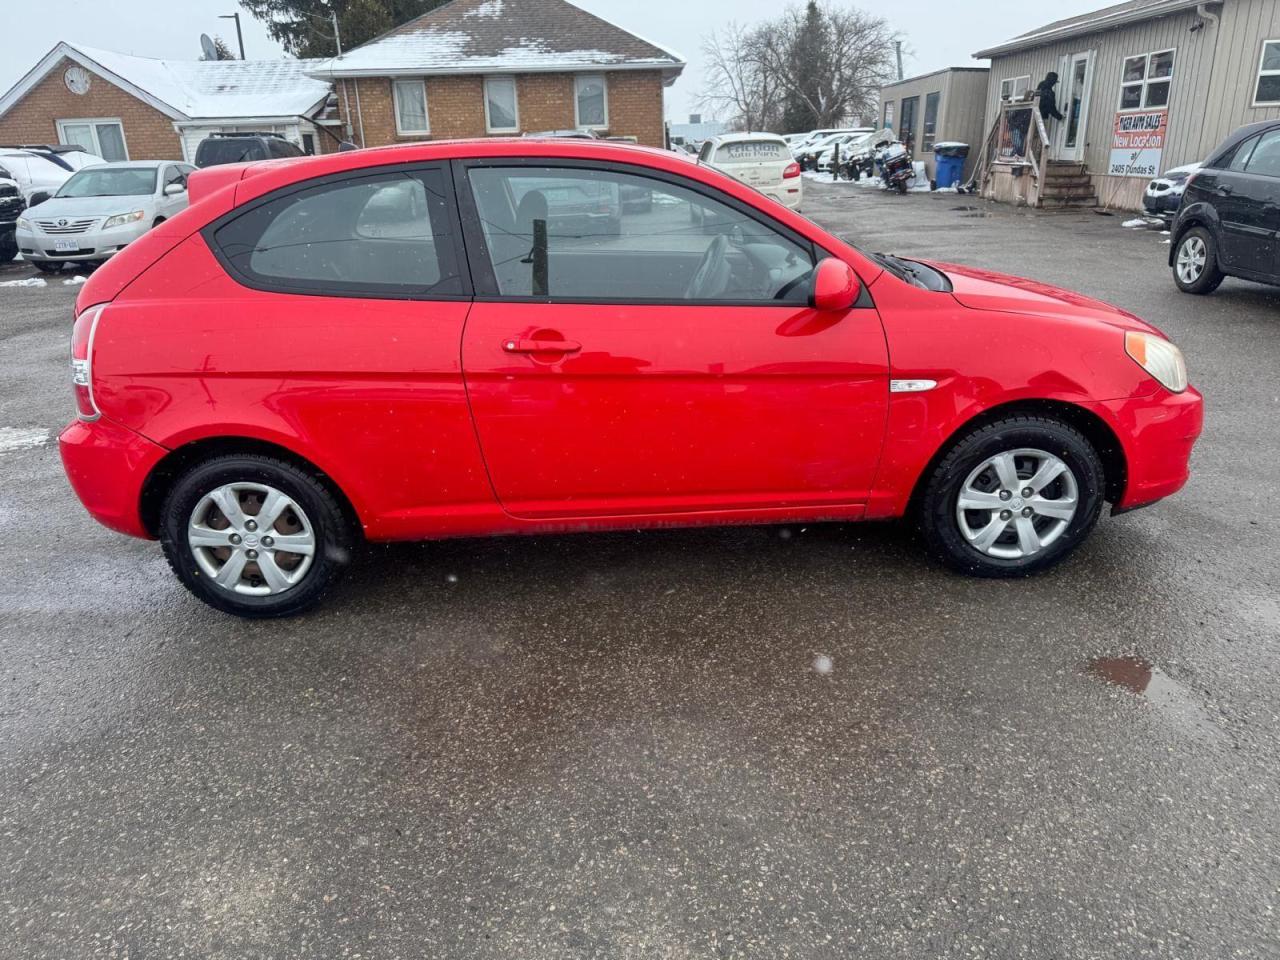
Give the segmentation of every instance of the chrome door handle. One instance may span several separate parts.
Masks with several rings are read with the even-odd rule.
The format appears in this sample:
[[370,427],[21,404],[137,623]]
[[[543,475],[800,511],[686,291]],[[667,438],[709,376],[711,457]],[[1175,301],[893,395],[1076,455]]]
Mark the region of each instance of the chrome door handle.
[[510,353],[575,353],[581,350],[582,346],[579,342],[570,340],[545,340],[514,338],[504,342],[503,347],[504,351]]

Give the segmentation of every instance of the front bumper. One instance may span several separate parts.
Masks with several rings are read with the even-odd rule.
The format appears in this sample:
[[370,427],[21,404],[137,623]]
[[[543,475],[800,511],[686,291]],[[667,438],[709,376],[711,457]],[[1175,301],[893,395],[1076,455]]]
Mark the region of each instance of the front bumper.
[[152,538],[143,523],[140,512],[142,489],[147,477],[168,451],[134,432],[105,418],[92,421],[74,420],[59,435],[59,447],[65,471],[73,489],[92,517],[109,528],[135,537]]
[[1126,480],[1123,494],[1113,506],[1114,512],[1122,512],[1151,504],[1180,490],[1187,481],[1192,450],[1201,433],[1203,424],[1203,397],[1191,387],[1176,395],[1164,390],[1145,398],[1131,398],[1100,403],[1097,412],[1111,422],[1121,440],[1126,462]]
[[[106,229],[92,229],[80,234],[52,236],[37,230],[18,229],[16,233],[18,246],[25,259],[35,261],[55,262],[60,261],[102,261],[108,259],[148,231],[150,225],[143,221]],[[58,241],[67,241],[67,245],[74,242],[75,248],[68,250],[57,250]]]
[[1150,215],[1163,219],[1171,219],[1176,216],[1181,204],[1182,197],[1181,193],[1174,194],[1170,192],[1154,195],[1144,193],[1143,205],[1144,211]]

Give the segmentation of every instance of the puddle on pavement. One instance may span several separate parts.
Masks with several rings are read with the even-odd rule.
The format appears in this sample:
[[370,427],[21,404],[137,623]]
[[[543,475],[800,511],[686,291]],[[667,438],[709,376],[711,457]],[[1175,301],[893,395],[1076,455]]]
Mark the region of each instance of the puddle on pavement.
[[1174,721],[1194,728],[1203,732],[1220,733],[1221,729],[1187,688],[1144,659],[1133,655],[1117,657],[1100,657],[1089,660],[1088,671],[1090,675],[1108,684],[1120,687],[1144,700],[1163,715]]

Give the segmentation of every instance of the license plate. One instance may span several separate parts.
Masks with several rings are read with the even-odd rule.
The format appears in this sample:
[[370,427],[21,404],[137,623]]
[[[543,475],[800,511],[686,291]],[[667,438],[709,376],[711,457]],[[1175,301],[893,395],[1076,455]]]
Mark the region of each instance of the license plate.
[[79,245],[78,241],[71,239],[58,239],[54,241],[54,248],[55,252],[73,252],[79,249]]

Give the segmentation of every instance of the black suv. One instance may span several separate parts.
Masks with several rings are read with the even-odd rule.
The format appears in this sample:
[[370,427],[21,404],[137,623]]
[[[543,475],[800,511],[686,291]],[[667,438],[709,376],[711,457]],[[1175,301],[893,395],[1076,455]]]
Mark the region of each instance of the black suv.
[[197,146],[194,164],[199,168],[225,164],[304,156],[304,150],[278,134],[270,133],[221,133],[210,135]]
[[26,206],[18,186],[0,168],[0,189],[0,263],[6,263],[14,259],[18,251],[16,240],[16,221]]
[[1173,229],[1169,261],[1177,286],[1187,293],[1206,294],[1216,289],[1227,275],[1280,286],[1280,121],[1271,120],[1242,127],[1227,138],[1201,170],[1189,179]]

